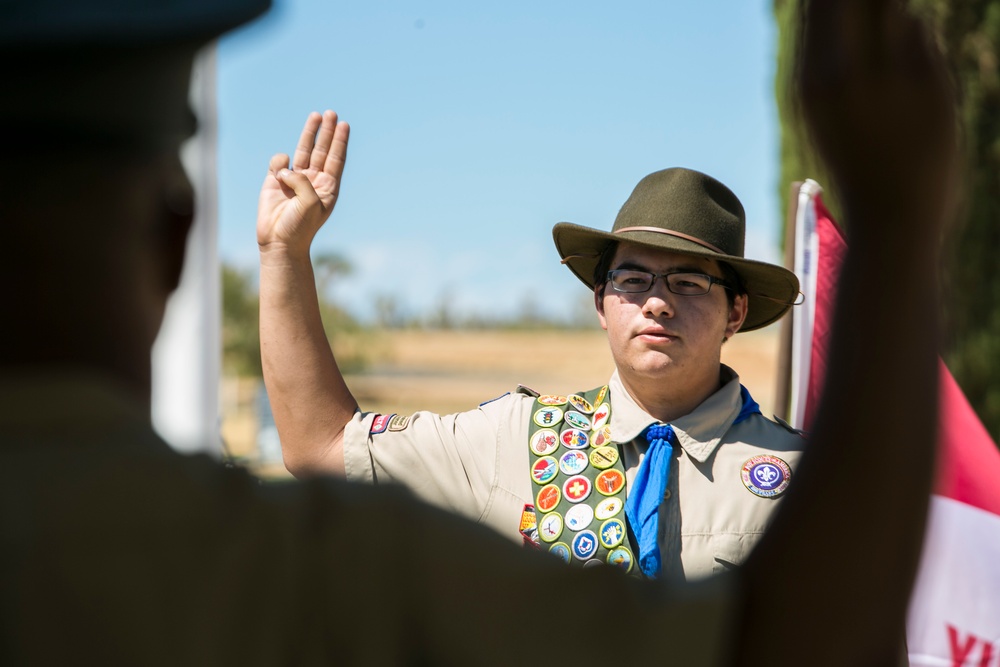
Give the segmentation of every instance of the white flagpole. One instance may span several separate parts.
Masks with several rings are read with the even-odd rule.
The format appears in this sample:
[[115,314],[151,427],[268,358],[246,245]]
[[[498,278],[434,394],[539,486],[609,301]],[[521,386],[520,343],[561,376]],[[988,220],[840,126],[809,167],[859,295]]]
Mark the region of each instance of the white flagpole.
[[794,271],[799,279],[804,298],[795,315],[792,336],[791,387],[791,405],[788,422],[795,428],[803,428],[808,392],[811,361],[811,353],[815,312],[818,256],[818,235],[816,231],[816,216],[813,198],[823,190],[814,180],[808,179],[800,187],[796,217]]

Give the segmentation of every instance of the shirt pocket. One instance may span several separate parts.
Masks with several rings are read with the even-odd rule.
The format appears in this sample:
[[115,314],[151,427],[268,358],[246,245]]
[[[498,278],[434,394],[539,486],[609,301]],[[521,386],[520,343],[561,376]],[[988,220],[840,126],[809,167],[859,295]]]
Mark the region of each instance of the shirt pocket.
[[713,573],[720,573],[734,568],[744,563],[753,546],[750,536],[732,533],[718,533],[711,536],[711,547],[714,559],[713,568]]

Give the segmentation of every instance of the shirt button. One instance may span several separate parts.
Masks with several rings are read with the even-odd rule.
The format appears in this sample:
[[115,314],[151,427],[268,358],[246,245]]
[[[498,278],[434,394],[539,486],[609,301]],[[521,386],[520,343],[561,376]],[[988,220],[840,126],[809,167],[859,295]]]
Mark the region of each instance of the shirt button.
[[664,493],[664,499],[668,499],[671,497],[671,493],[669,489],[666,489]]

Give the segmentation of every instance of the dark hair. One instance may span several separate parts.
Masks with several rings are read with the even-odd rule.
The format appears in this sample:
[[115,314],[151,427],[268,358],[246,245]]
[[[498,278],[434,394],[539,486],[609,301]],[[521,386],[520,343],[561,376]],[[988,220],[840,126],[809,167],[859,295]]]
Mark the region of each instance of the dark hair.
[[[607,282],[607,275],[609,271],[619,243],[618,241],[612,241],[605,246],[595,267],[593,277],[594,286],[599,292],[599,296],[603,296],[603,292]],[[726,294],[730,309],[734,306],[736,295],[746,295],[746,290],[738,273],[729,263],[718,261],[722,277],[731,288],[726,290]]]
[[718,264],[722,273],[722,277],[731,288],[726,290],[727,297],[730,309],[734,306],[736,295],[747,295],[745,287],[738,273],[729,263],[720,261],[719,260]]
[[618,241],[610,241],[602,251],[594,270],[593,281],[595,288],[599,291],[599,296],[603,296],[604,289],[607,282],[607,275],[611,268],[611,264],[618,246]]

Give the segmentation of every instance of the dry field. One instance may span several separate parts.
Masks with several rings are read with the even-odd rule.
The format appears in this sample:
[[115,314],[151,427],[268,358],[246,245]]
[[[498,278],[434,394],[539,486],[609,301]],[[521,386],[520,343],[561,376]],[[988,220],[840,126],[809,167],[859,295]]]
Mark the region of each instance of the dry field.
[[[349,375],[346,380],[364,411],[406,414],[421,409],[444,413],[473,409],[480,403],[524,385],[544,393],[562,393],[593,388],[606,381],[613,369],[603,331],[457,331],[393,331],[381,333],[373,343],[379,351],[379,361],[364,373]],[[736,336],[723,347],[723,362],[735,368],[766,416],[773,414],[778,328],[774,326]],[[256,445],[258,419],[253,406],[257,385],[255,381],[228,379],[223,386],[223,434],[231,452],[253,463],[259,458]],[[275,465],[264,465],[264,474],[274,474]]]

